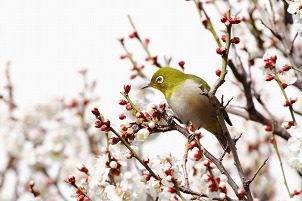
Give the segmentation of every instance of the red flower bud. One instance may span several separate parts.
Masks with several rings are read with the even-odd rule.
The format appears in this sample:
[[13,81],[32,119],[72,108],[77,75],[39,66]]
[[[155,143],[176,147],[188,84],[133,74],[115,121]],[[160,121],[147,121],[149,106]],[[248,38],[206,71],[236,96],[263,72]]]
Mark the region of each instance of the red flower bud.
[[135,31],[129,35],[129,38],[133,39],[131,38],[137,38],[138,36],[137,32]]
[[83,164],[82,164],[78,166],[77,169],[82,172],[84,173],[88,173],[88,171],[87,167]]
[[215,74],[219,77],[221,73],[221,70],[219,69],[218,68],[215,72]]
[[143,160],[144,164],[148,164],[150,161],[151,160],[147,157],[145,158],[143,158]]
[[145,39],[145,43],[147,46],[150,42],[150,39],[148,38]]
[[179,61],[178,64],[181,68],[184,68],[185,62],[183,61]]
[[124,86],[124,90],[125,94],[128,94],[129,93],[131,89],[131,85],[129,84],[125,85]]
[[291,105],[291,103],[290,102],[286,100],[283,104],[284,107],[287,107]]
[[222,23],[225,23],[228,19],[226,15],[225,15],[221,17],[220,20]]
[[100,116],[100,112],[99,112],[98,108],[95,108],[91,111],[96,117]]
[[96,128],[100,128],[103,124],[102,122],[98,120],[98,121],[95,122],[95,126]]
[[76,180],[74,176],[70,175],[68,178],[68,183],[69,181],[72,185],[75,184]]
[[264,126],[265,131],[270,132],[268,131],[272,131],[272,130],[271,126],[267,125]]
[[285,64],[282,68],[283,71],[287,71],[291,69],[293,67],[291,66],[286,64],[286,66]]
[[120,114],[119,117],[120,120],[122,120],[126,118],[125,114]]
[[121,54],[120,59],[124,59],[128,56],[126,55],[122,55]]
[[222,41],[225,42],[226,42],[226,35],[222,35],[221,38]]
[[222,55],[226,54],[227,49],[225,47],[219,48],[219,46],[216,50],[216,53],[220,55]]
[[209,22],[209,20],[207,19],[202,19],[201,21],[204,26],[207,27],[207,26]]
[[128,101],[124,99],[120,99],[119,101],[119,105],[125,105],[129,102]]
[[274,79],[274,76],[270,74],[268,74],[264,76],[265,81],[270,81]]
[[240,43],[240,38],[238,37],[234,37],[233,40],[232,38],[230,42],[236,44]]
[[193,148],[198,146],[198,142],[197,144],[196,140],[195,140],[191,142],[188,147],[189,149],[193,149]]

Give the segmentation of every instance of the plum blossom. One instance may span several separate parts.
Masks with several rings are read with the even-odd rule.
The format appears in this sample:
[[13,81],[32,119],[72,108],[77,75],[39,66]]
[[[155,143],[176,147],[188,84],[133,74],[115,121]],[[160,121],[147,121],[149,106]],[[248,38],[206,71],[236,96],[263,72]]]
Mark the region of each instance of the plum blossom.
[[302,127],[300,126],[294,126],[291,131],[292,137],[288,139],[287,146],[289,150],[291,155],[289,159],[288,160],[289,165],[300,172],[301,174],[302,172]]
[[109,180],[109,176],[110,168],[106,167],[106,163],[108,160],[108,156],[107,154],[103,154],[103,155],[96,157],[94,163],[94,168],[92,172],[91,172],[89,185],[90,189],[90,193],[94,196],[100,198],[104,200],[108,200],[107,195],[105,191],[106,186],[110,185],[109,184],[108,182]]
[[293,14],[294,20],[294,25],[299,32],[301,32],[302,28],[302,13],[301,9],[302,7],[302,1],[300,0],[295,0],[291,2],[290,1],[287,11],[292,14]]

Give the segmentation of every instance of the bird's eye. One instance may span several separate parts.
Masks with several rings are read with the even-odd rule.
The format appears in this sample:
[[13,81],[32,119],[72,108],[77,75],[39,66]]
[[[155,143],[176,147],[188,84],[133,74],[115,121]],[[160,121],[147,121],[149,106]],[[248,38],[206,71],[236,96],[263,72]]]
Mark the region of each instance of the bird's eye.
[[164,79],[164,77],[162,76],[158,76],[155,81],[155,82],[159,84],[163,83]]

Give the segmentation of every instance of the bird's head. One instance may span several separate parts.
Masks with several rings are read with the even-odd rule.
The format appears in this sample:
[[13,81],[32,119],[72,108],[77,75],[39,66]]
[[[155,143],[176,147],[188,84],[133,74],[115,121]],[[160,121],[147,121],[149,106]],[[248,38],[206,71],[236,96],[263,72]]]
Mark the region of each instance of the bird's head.
[[169,67],[163,67],[154,73],[149,84],[142,88],[144,89],[150,87],[154,88],[160,91],[165,95],[166,99],[169,99],[175,88],[186,80],[186,74],[176,69]]

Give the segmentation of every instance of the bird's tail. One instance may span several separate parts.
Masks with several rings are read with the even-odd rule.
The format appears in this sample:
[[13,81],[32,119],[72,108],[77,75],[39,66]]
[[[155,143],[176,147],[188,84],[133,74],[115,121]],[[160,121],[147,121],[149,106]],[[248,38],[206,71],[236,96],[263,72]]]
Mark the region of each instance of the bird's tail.
[[211,123],[204,124],[204,128],[210,132],[216,137],[223,148],[228,153],[230,153],[230,146],[228,146],[227,138],[226,137],[223,133],[222,129],[218,121],[215,118],[215,121]]
[[230,151],[230,146],[229,146],[225,135],[221,132],[220,134],[215,134],[215,138],[216,137],[223,148],[225,150],[226,150],[227,153],[230,153],[231,149]]

